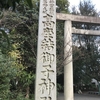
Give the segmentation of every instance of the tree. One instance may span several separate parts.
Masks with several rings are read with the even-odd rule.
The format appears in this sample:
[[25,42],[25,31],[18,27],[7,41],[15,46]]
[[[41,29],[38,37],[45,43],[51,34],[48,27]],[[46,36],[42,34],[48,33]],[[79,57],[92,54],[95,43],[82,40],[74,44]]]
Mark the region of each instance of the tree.
[[60,12],[68,13],[69,9],[68,10],[69,5],[69,1],[67,0],[58,0],[56,1],[57,7],[56,11],[59,13]]
[[27,4],[32,8],[32,0],[1,0],[0,3],[0,8],[2,8],[9,9],[7,8],[12,7],[13,11],[15,9],[16,5],[17,4],[18,4],[22,1],[26,3]]
[[[4,11],[3,16],[3,17],[0,21],[0,28],[4,30],[8,35],[11,47],[9,51],[6,54],[4,50],[8,51],[7,50],[7,45],[4,44],[5,43],[7,44],[6,39],[0,37],[0,43],[2,43],[2,46],[0,45],[1,46],[0,49],[4,53],[13,59],[13,61],[11,65],[13,67],[13,71],[16,70],[16,73],[14,77],[10,78],[10,80],[8,80],[12,83],[9,83],[10,86],[8,90],[12,93],[12,100],[13,100],[13,96],[17,98],[18,94],[21,92],[23,95],[23,97],[29,98],[30,94],[30,93],[34,93],[35,70],[36,66],[36,60],[37,36],[38,24],[37,16],[38,18],[38,13],[37,8],[38,10],[38,5],[35,6],[35,8],[31,9],[27,6],[23,3],[25,2],[21,2],[16,6],[16,10],[17,12],[6,10],[8,11]],[[10,71],[9,73],[11,73]],[[1,73],[0,75],[1,77]],[[31,89],[30,87],[31,85]]]
[[[100,37],[96,36],[80,35],[74,35],[73,37],[75,38],[73,38],[78,44],[79,45],[75,47],[79,49],[75,49],[76,51],[73,52],[75,53],[79,51],[80,51],[82,56],[77,59],[74,63],[74,73],[75,77],[76,77],[79,77],[74,80],[78,81],[78,79],[79,78],[84,82],[81,83],[84,84],[82,83],[86,84],[89,84],[91,79],[94,78],[98,80],[99,80],[100,77],[99,72],[100,72],[99,65],[100,61],[99,63],[100,52],[99,54],[98,44],[99,40]],[[93,2],[87,1],[83,1],[83,2],[81,1],[79,5],[79,12],[75,11],[75,10],[71,13],[73,14],[77,14],[87,16],[85,15],[90,16],[98,16],[98,15],[93,4],[91,3]],[[84,23],[73,23],[73,27],[75,27],[79,29],[97,30],[99,27],[97,26]],[[76,76],[78,74],[76,73],[75,75],[75,73],[76,69],[79,74],[79,76]],[[76,55],[75,55],[75,54],[74,55],[74,59]],[[80,55],[78,54],[77,54],[78,57]],[[90,81],[87,81],[88,80]]]
[[86,16],[98,16],[98,14],[95,8],[95,4],[94,6],[90,0],[88,1],[83,0],[82,2],[81,0],[78,6],[78,11],[74,5],[72,8],[72,12],[70,13],[74,14]]
[[13,79],[11,78],[15,76],[15,74],[12,67],[11,66],[11,62],[12,62],[9,57],[9,56],[6,55],[1,52],[1,49],[0,52],[0,98],[4,100],[7,100],[9,98],[10,90],[10,84],[9,84],[11,79]]

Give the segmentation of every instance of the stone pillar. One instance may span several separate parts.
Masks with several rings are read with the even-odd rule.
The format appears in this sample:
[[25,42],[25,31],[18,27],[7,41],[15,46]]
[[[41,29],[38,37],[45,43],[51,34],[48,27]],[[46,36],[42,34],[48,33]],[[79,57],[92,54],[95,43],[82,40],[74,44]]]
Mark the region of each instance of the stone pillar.
[[37,59],[36,76],[35,96],[35,100],[56,100],[56,0],[40,0],[40,4],[39,19],[39,23],[38,40],[38,44]]
[[72,30],[71,21],[65,21],[64,34],[64,97],[65,99],[63,100],[74,100],[73,93],[73,71],[72,56],[72,34],[71,30],[72,32],[71,28]]

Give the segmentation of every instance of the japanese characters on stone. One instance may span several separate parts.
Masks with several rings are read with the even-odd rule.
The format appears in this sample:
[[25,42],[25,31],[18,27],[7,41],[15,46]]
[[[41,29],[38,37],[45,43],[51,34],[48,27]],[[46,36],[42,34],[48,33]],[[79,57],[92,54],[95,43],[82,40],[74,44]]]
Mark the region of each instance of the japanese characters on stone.
[[40,6],[40,18],[42,18],[38,20],[40,20],[39,25],[39,32],[38,49],[37,68],[36,79],[37,77],[36,85],[36,89],[35,100],[56,100],[56,31],[55,33],[56,27],[56,4],[55,0],[41,0],[40,3],[41,3]]

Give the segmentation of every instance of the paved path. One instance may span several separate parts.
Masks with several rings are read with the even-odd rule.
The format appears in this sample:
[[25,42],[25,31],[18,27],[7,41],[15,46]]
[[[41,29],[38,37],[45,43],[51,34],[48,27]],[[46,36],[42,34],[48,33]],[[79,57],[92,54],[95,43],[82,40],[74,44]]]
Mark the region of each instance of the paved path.
[[[100,96],[96,95],[84,94],[75,94],[74,96],[74,100],[100,100]],[[57,100],[64,100],[64,94],[63,93],[59,93],[58,96]]]

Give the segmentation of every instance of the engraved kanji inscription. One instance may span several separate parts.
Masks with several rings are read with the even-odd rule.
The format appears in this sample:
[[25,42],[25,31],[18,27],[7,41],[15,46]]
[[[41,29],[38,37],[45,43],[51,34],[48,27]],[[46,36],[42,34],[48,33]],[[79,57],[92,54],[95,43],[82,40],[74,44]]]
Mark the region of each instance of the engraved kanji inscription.
[[41,100],[52,100],[52,98],[50,97],[41,97]]
[[43,52],[42,56],[43,62],[43,63],[47,63],[51,64],[53,61],[54,63],[55,55],[48,52]]
[[55,0],[40,0],[40,5],[39,20],[38,43],[38,48],[37,63],[36,80],[36,87],[35,96],[35,100],[56,100],[56,31],[55,33],[56,27],[56,4]]

